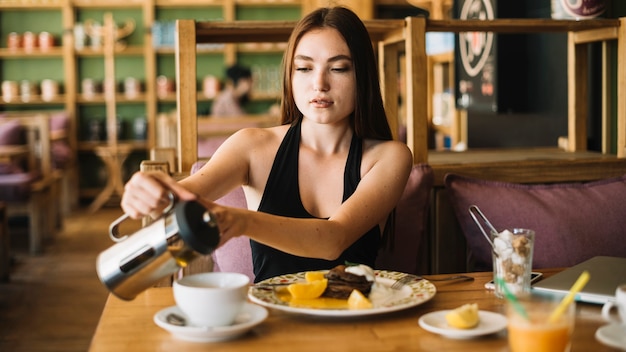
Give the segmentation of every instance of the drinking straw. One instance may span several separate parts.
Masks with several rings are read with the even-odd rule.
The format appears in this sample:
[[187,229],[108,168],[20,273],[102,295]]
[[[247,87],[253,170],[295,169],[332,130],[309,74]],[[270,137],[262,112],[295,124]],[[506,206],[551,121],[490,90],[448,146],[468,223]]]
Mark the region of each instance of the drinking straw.
[[504,280],[500,277],[496,277],[495,281],[497,285],[498,285],[503,289],[505,298],[510,302],[517,313],[522,316],[525,320],[530,321],[529,317],[525,309],[517,299],[513,293],[509,290]]
[[590,276],[587,270],[584,270],[569,291],[567,295],[563,298],[559,304],[551,314],[549,318],[549,323],[555,323],[563,313],[567,307],[571,304],[574,299],[576,294],[581,291],[589,280]]

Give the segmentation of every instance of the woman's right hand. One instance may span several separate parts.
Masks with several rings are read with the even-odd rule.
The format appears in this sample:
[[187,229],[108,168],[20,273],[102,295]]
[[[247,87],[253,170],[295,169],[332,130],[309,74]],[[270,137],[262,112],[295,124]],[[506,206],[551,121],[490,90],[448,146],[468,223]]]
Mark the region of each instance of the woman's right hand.
[[134,174],[124,187],[125,190],[121,202],[121,206],[125,213],[134,219],[139,219],[145,216],[149,215],[154,218],[158,218],[162,212],[170,203],[169,193],[173,193],[176,198],[180,200],[196,200],[197,196],[183,187],[174,179],[165,173],[158,171],[153,171],[147,172],[139,171]]

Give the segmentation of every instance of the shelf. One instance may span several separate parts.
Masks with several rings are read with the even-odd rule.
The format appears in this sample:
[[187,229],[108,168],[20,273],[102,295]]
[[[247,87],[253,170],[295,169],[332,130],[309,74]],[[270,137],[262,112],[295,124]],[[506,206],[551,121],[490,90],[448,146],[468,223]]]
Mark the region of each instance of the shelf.
[[0,48],[0,58],[9,59],[48,58],[63,58],[63,49],[60,47],[54,47],[49,49],[44,50],[40,49],[29,50],[29,51],[22,49],[17,49]]
[[271,1],[255,0],[235,0],[235,5],[240,6],[247,6],[251,7],[256,6],[268,7],[273,6],[301,6],[302,0],[275,0]]
[[[413,51],[409,56],[412,80],[407,80],[410,85],[407,89],[410,94],[406,100],[413,102],[407,106],[407,142],[413,153],[415,162],[430,162],[429,151],[423,141],[427,124],[423,119],[427,117],[428,85],[426,69],[428,58],[424,47],[426,32],[449,32],[526,33],[567,33],[568,61],[568,132],[566,148],[568,152],[587,152],[587,93],[589,81],[586,72],[587,56],[586,43],[616,41],[618,48],[617,56],[618,64],[618,82],[624,82],[624,62],[626,55],[624,40],[626,40],[625,19],[598,19],[581,21],[567,20],[537,19],[452,20],[429,20],[425,18],[409,18],[407,31],[411,32],[412,40],[421,44],[412,46]],[[617,157],[626,157],[626,92],[622,84],[617,84]],[[598,119],[605,125],[609,124],[608,109],[604,109],[602,116]],[[607,87],[602,85],[603,95],[608,96]],[[387,82],[394,82],[395,76],[386,77]],[[608,57],[604,55],[603,64],[606,68]],[[609,70],[603,70],[605,76]]]
[[0,4],[0,10],[22,10],[26,11],[31,10],[58,10],[63,8],[65,1],[61,0],[50,0],[46,1],[34,0],[3,0]]
[[[237,21],[235,22],[198,22],[196,26],[197,43],[244,43],[257,42],[266,43],[287,42],[296,21]],[[400,36],[405,24],[404,20],[366,20],[365,23],[373,41],[378,41],[387,36],[390,31],[398,31]]]
[[96,0],[72,0],[72,5],[77,8],[84,9],[97,9],[110,10],[115,9],[136,8],[140,8],[144,6],[146,0],[112,0],[108,1]]
[[238,52],[243,53],[268,53],[283,54],[287,47],[287,43],[285,42],[275,43],[270,42],[266,43],[249,43],[239,44],[237,47]]
[[585,31],[596,29],[606,29],[612,32],[616,32],[620,25],[620,19],[597,19],[580,21],[572,20],[530,19],[504,19],[478,20],[468,19],[466,20],[427,20],[426,29],[429,32],[483,32],[506,33],[557,33]]
[[55,98],[51,100],[44,100],[38,95],[34,95],[29,98],[28,101],[24,101],[19,97],[16,98],[8,102],[4,101],[5,100],[0,100],[0,106],[5,106],[14,105],[18,106],[39,105],[61,105],[65,104],[65,97],[62,95],[60,95]]
[[198,7],[219,6],[223,6],[225,2],[224,0],[155,0],[155,6],[162,8],[175,8]]
[[[136,46],[129,46],[122,48],[115,48],[115,56],[141,56],[145,54],[145,50],[144,46],[140,46],[134,45]],[[93,49],[87,46],[86,48],[75,51],[76,55],[80,57],[100,57],[104,56],[104,49],[100,48],[101,49]]]
[[[127,96],[123,93],[117,93],[115,97],[115,102],[119,104],[140,103],[145,103],[147,98],[146,93],[141,93],[132,98]],[[88,105],[92,104],[97,105],[105,104],[107,101],[103,93],[99,93],[90,98],[85,97],[80,94],[77,98],[77,103],[80,104]]]
[[[197,47],[196,51],[198,55],[215,54],[219,54],[224,55],[224,47],[216,45],[212,47],[208,47],[204,46]],[[155,48],[156,54],[161,55],[174,55],[175,51],[173,47],[161,47],[156,49]]]
[[434,151],[429,154],[429,163],[432,167],[435,175],[435,186],[443,186],[444,176],[449,173],[463,174],[469,177],[482,178],[486,176],[490,179],[504,182],[523,183],[585,182],[626,174],[626,159],[615,156],[593,152],[568,152],[558,148],[545,148],[519,148],[470,150],[462,152],[440,152]]
[[[253,92],[250,98],[251,101],[274,101],[274,100],[278,101],[280,98],[280,93],[261,93]],[[176,103],[176,93],[172,93],[165,97],[157,97],[159,102],[170,103]],[[213,98],[209,98],[205,96],[202,92],[198,92],[196,100],[199,102],[209,102],[213,101]]]

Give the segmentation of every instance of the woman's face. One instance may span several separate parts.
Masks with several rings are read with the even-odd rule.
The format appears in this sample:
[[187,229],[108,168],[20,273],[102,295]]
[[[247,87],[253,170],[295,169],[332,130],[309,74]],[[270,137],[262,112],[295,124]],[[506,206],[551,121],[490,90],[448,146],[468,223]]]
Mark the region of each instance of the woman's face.
[[353,112],[355,107],[356,87],[356,81],[354,69],[349,49],[342,36],[335,29],[325,28],[311,31],[302,36],[296,48],[293,65],[292,86],[295,103],[305,118],[321,123],[333,123],[343,120]]

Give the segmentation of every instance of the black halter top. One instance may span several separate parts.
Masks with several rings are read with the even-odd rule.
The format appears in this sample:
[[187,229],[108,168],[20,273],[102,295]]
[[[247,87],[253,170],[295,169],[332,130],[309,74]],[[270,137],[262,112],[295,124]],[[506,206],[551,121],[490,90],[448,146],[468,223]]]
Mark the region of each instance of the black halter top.
[[[381,240],[380,227],[376,225],[362,236],[341,254],[339,258],[331,261],[292,255],[251,240],[251,244],[254,272],[256,282],[272,277],[290,273],[329,269],[339,264],[343,264],[347,262],[365,264],[373,267]],[[298,218],[314,218],[303,206],[299,192],[298,177],[298,163],[301,129],[301,123],[299,122],[290,127],[283,140],[277,152],[258,211],[283,216]],[[360,170],[362,154],[362,141],[359,137],[353,136],[345,166],[343,202],[352,195],[360,181]],[[293,236],[301,235],[294,232]]]

